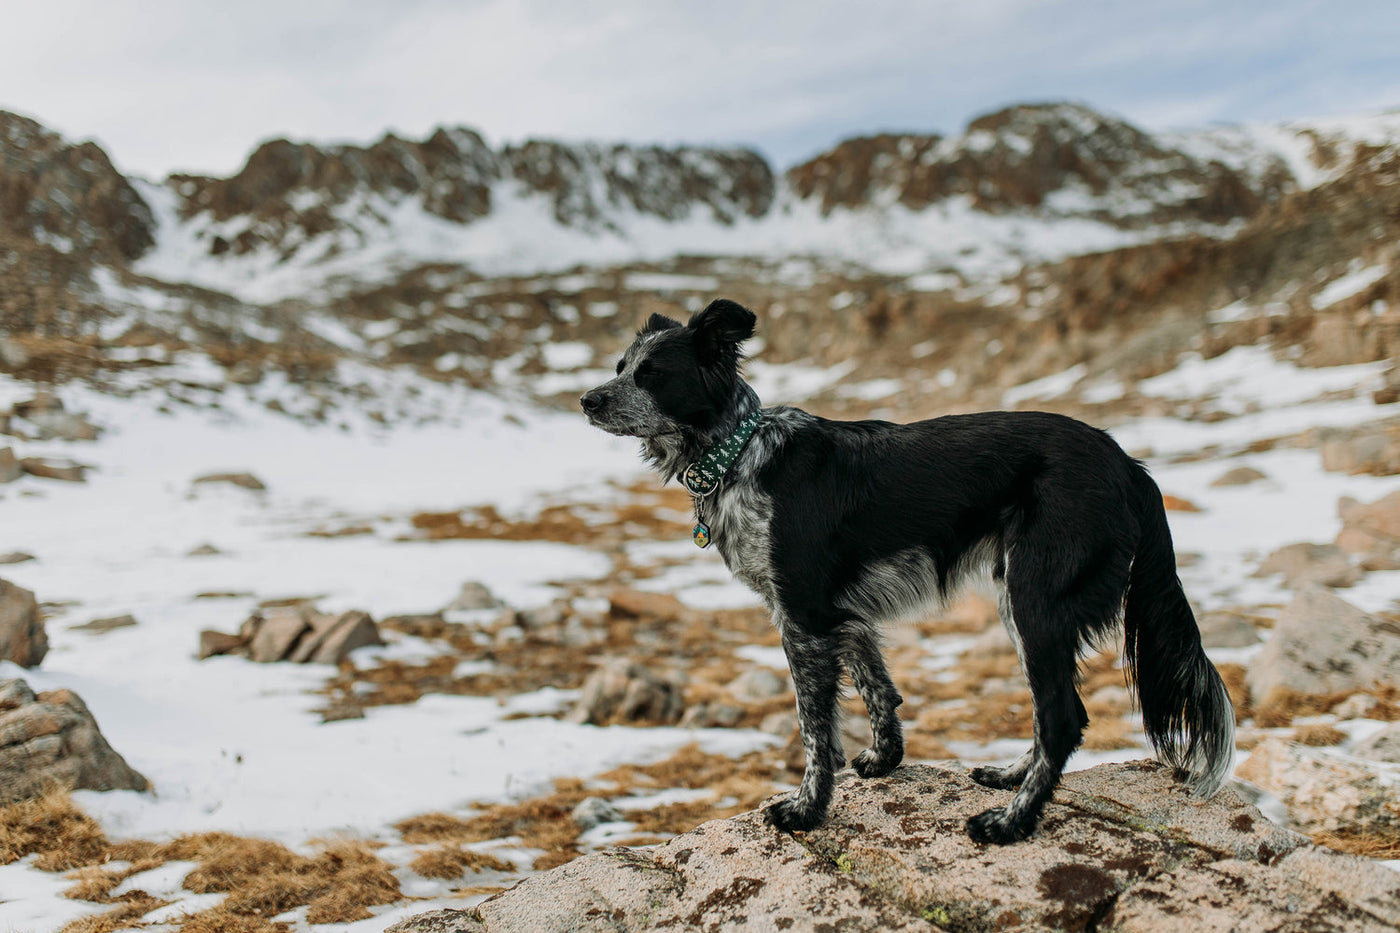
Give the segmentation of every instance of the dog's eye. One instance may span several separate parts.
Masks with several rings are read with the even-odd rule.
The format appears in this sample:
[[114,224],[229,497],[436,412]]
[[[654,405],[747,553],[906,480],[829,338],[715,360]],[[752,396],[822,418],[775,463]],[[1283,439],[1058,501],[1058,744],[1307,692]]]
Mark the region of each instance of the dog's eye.
[[619,359],[618,363],[617,361],[615,372],[619,375],[623,372],[625,360]]

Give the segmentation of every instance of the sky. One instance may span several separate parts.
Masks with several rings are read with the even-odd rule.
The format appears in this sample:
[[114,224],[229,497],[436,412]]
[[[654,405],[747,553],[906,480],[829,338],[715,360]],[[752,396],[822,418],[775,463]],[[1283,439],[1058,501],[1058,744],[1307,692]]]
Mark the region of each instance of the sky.
[[99,141],[121,170],[158,178],[172,171],[232,175],[259,141],[277,137],[326,142],[369,142],[389,131],[421,139],[436,125],[470,125],[496,144],[535,137],[750,146],[786,168],[848,137],[888,131],[956,133],[974,116],[1020,102],[1074,99],[1152,130],[1376,112],[1400,107],[1400,4],[1393,0],[935,0],[828,2],[824,0],[612,0],[49,0],[43,3],[2,0],[6,35],[0,60],[0,108],[29,116],[70,138]]

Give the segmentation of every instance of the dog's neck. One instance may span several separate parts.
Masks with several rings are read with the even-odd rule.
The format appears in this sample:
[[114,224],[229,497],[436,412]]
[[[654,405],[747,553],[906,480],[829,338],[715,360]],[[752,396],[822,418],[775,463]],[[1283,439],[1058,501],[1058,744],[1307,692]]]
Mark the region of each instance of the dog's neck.
[[707,429],[687,428],[678,432],[642,438],[642,455],[666,482],[675,479],[693,462],[699,459],[709,448],[722,441],[736,430],[745,418],[760,407],[758,395],[744,380],[738,379],[733,394],[711,426]]

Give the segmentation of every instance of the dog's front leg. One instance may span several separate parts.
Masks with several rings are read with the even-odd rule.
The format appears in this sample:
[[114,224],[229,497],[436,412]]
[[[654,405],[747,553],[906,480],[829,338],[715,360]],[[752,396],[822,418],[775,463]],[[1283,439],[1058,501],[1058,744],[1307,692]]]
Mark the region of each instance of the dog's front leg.
[[810,830],[824,820],[833,793],[835,772],[844,767],[845,760],[840,741],[838,696],[840,671],[837,640],[832,635],[815,635],[803,628],[799,621],[786,617],[777,619],[796,691],[799,726],[806,758],[806,767],[797,793],[768,807],[765,812],[766,820],[780,830],[791,831]]

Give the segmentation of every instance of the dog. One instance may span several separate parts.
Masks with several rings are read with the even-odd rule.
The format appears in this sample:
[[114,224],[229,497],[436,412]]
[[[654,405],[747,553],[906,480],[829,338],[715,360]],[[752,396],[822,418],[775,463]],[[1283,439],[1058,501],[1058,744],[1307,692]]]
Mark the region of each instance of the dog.
[[1198,796],[1211,796],[1233,767],[1235,717],[1225,685],[1203,651],[1196,622],[1179,580],[1161,493],[1142,464],[1128,456],[1107,433],[1068,417],[1042,412],[991,412],[946,416],[910,424],[827,420],[791,407],[764,408],[741,375],[742,343],[754,334],[755,314],[724,298],[682,322],[652,314],[617,364],[616,377],[580,397],[588,422],[613,434],[640,438],[643,456],[665,481],[680,479],[695,498],[697,545],[715,544],[732,574],[762,597],[778,629],[792,674],[806,767],[798,790],[766,808],[766,820],[782,831],[811,830],[825,819],[844,758],[839,731],[840,682],[844,668],[868,710],[874,741],[850,763],[861,778],[886,775],[903,760],[900,697],[878,647],[881,623],[928,614],[976,579],[989,579],[1033,696],[1033,748],[1008,767],[976,767],[970,777],[988,787],[1016,791],[1007,804],[972,817],[965,828],[975,842],[1007,844],[1030,836],[1089,720],[1076,688],[1079,655],[1123,625],[1127,675],[1135,685],[1146,733],[1157,753]]

